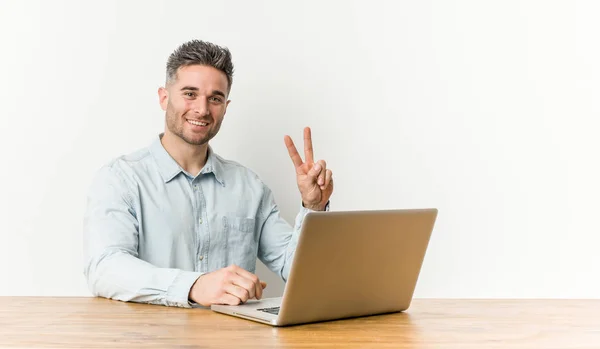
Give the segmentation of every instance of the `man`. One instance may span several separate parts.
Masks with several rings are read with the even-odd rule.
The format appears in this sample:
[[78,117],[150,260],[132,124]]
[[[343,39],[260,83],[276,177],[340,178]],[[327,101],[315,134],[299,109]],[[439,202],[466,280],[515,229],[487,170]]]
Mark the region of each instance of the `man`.
[[94,295],[118,300],[187,307],[195,303],[207,306],[211,304],[239,304],[253,298],[260,299],[265,285],[254,273],[257,257],[285,281],[288,277],[302,222],[307,212],[326,210],[333,190],[332,174],[323,160],[314,162],[310,128],[304,130],[305,160],[301,159],[291,138],[285,135],[284,141],[296,170],[298,187],[302,198],[302,204],[293,228],[281,218],[272,193],[256,174],[236,162],[225,160],[212,151],[209,142],[218,132],[229,104],[228,96],[232,85],[233,66],[229,49],[194,39],[178,47],[168,59],[166,85],[158,90],[160,106],[165,112],[165,129],[149,147],[116,159],[99,170],[90,188],[84,222],[84,274]]

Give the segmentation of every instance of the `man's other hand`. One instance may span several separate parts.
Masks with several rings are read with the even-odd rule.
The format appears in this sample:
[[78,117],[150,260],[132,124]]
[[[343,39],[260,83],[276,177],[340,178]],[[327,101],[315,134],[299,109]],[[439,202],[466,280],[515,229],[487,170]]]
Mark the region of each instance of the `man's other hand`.
[[193,301],[204,306],[209,306],[213,304],[238,305],[244,303],[250,299],[261,299],[263,290],[266,286],[266,283],[260,281],[257,276],[235,265],[231,266],[208,273],[203,275],[198,278],[190,290],[189,298]]

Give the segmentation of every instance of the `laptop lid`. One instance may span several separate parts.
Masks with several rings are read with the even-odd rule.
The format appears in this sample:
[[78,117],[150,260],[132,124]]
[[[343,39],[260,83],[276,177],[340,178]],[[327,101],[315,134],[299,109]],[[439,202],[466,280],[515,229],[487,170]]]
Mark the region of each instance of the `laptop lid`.
[[305,217],[290,274],[285,289],[277,324],[286,325],[402,311],[409,308],[437,215],[438,209],[429,209],[311,212]]

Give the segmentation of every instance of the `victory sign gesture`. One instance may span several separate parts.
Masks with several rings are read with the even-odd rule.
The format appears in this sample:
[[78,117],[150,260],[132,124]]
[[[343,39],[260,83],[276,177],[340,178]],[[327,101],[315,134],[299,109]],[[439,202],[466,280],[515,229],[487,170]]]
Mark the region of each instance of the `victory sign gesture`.
[[305,161],[303,162],[290,136],[285,135],[284,140],[290,156],[296,170],[297,180],[297,184],[301,194],[303,206],[312,210],[319,211],[323,211],[331,196],[333,191],[333,186],[332,171],[326,168],[326,164],[325,160],[320,160],[314,163],[312,140],[310,127],[304,128],[304,143]]

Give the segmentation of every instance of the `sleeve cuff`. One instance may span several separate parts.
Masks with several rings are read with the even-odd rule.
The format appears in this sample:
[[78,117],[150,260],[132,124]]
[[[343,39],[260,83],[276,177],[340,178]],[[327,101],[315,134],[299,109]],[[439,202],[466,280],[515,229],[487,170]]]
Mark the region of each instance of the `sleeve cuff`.
[[168,289],[166,295],[166,306],[174,306],[178,307],[191,308],[193,303],[189,301],[188,297],[191,288],[196,281],[203,273],[198,272],[180,271],[176,276],[172,283]]

